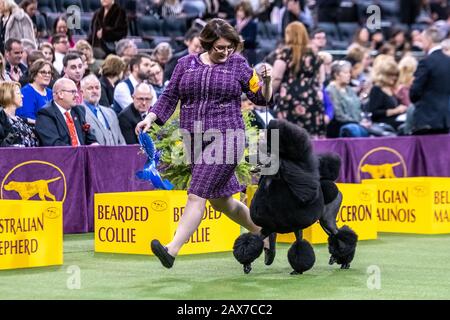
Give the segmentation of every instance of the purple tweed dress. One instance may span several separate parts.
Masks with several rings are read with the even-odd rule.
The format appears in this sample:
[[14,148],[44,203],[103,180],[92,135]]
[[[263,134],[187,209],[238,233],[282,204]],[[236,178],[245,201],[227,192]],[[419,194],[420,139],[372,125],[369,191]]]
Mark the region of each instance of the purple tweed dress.
[[[200,54],[186,56],[180,59],[173,73],[168,86],[151,109],[157,116],[156,124],[163,125],[175,111],[178,101],[181,100],[180,121],[180,127],[187,130],[193,136],[194,132],[202,132],[214,130],[225,134],[228,130],[239,129],[242,133],[245,128],[241,111],[241,95],[243,91],[251,101],[258,105],[264,105],[265,101],[259,88],[255,93],[251,91],[249,82],[253,75],[253,69],[249,67],[246,60],[238,54],[232,54],[225,63],[213,65],[206,65],[200,59]],[[223,138],[214,142],[223,144],[223,160],[225,160],[225,154],[232,149],[234,153],[232,164],[229,160],[218,163],[205,163],[201,157],[194,160],[194,147],[190,148],[191,152],[192,179],[188,192],[206,199],[213,199],[227,197],[244,189],[239,183],[234,173],[241,156],[235,143],[227,145],[227,139]],[[204,152],[209,143],[205,142],[200,146]]]

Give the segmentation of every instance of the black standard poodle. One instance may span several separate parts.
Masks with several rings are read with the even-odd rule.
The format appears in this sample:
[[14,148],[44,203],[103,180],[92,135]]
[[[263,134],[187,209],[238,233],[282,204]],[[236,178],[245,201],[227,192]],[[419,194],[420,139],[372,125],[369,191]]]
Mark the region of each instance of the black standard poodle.
[[[341,161],[338,155],[329,153],[317,156],[313,154],[313,149],[308,133],[302,128],[283,120],[273,120],[269,123],[267,141],[271,141],[270,137],[277,128],[279,136],[279,168],[277,173],[272,175],[261,175],[256,192],[250,206],[251,217],[254,223],[262,227],[261,236],[248,233],[240,236],[236,239],[233,252],[235,257],[244,267],[244,272],[248,274],[251,270],[251,263],[259,257],[263,250],[263,239],[269,237],[271,247],[266,250],[265,264],[270,265],[273,261],[275,254],[275,247],[276,233],[295,233],[296,239],[288,251],[288,261],[294,270],[291,274],[300,274],[312,268],[315,262],[315,256],[313,248],[306,240],[302,239],[302,230],[318,221],[328,236],[328,248],[331,255],[330,264],[336,263],[341,265],[342,270],[349,268],[354,256],[357,242],[357,234],[346,225],[339,229],[336,224],[336,217],[342,202],[342,195],[335,183],[339,175]],[[276,154],[276,149],[269,146],[269,151]]]

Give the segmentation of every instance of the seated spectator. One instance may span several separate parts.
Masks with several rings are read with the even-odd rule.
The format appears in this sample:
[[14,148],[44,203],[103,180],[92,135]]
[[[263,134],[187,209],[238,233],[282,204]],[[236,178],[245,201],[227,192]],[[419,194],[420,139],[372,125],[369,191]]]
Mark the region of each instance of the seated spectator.
[[[152,59],[149,55],[143,54],[139,54],[131,59],[130,64],[130,68],[131,72],[129,77],[116,85],[114,92],[114,96],[113,107],[116,112],[119,113],[133,102],[132,96],[135,88],[139,83],[144,82],[148,82],[150,78],[151,74]],[[151,87],[153,100],[151,104],[156,103],[156,94],[152,86]]]
[[27,72],[27,68],[21,61],[23,50],[22,42],[17,39],[11,38],[5,42],[5,56],[6,64],[5,69],[10,79],[13,81],[19,82],[20,78]]
[[78,105],[81,105],[83,100],[82,95],[80,83],[81,79],[84,77],[85,71],[85,63],[83,63],[82,57],[76,52],[70,52],[63,58],[64,74],[64,78],[71,79],[76,85],[78,89],[78,92],[76,96],[76,101]]
[[91,74],[81,80],[81,87],[83,91],[84,104],[83,106],[86,112],[86,120],[90,127],[91,132],[95,135],[96,139],[100,145],[106,145],[113,146],[126,144],[120,129],[118,119],[116,113],[111,108],[105,107],[99,104],[101,93],[101,86],[99,81],[95,75]]
[[97,76],[99,75],[100,68],[102,61],[103,60],[95,59],[95,58],[93,54],[93,50],[90,44],[85,40],[78,40],[75,46],[76,50],[80,51],[86,58],[86,62],[88,70],[93,74]]
[[46,42],[44,42],[40,44],[39,49],[44,55],[45,59],[53,64],[55,60],[55,51],[53,47],[50,43]]
[[28,69],[29,65],[27,62],[28,54],[31,52],[36,50],[36,45],[29,40],[27,39],[22,39],[21,41],[23,49],[22,57],[21,61]]
[[162,5],[161,8],[161,14],[163,18],[172,17],[179,17],[183,15],[183,8],[180,1],[178,0],[161,0]]
[[133,102],[119,114],[118,118],[121,131],[124,137],[127,144],[138,144],[138,138],[135,133],[135,129],[138,123],[142,121],[146,117],[147,113],[152,105],[153,97],[153,90],[147,83],[141,83],[137,85],[133,94]]
[[128,30],[128,23],[126,11],[119,6],[120,5],[113,0],[101,0],[102,7],[97,10],[94,15],[91,26],[91,32],[88,39],[93,48],[95,58],[104,59],[108,54],[115,53],[115,48],[116,42],[127,36]]
[[31,80],[29,76],[29,72],[30,72],[29,68],[36,60],[43,59],[45,58],[42,52],[38,50],[33,50],[27,55],[27,59],[26,63],[28,67],[26,68],[28,68],[19,81],[22,87],[27,85]]
[[241,1],[235,8],[235,19],[231,20],[231,25],[234,26],[244,42],[243,45],[244,45],[243,49],[242,54],[247,60],[250,65],[254,65],[257,63],[256,58],[256,54],[258,26],[256,20],[254,19],[254,15],[251,4],[246,1]]
[[167,64],[165,65],[164,70],[164,81],[170,80],[170,78],[177,63],[179,59],[187,55],[192,54],[200,54],[203,50],[199,38],[200,31],[196,28],[192,28],[188,30],[185,36],[184,43],[187,48],[184,50],[174,54]]
[[149,80],[149,82],[152,86],[156,93],[158,99],[161,94],[162,94],[165,89],[166,85],[164,83],[163,74],[163,70],[161,66],[158,62],[154,61],[153,62],[151,68],[151,74]]
[[173,56],[173,52],[172,48],[170,44],[166,42],[160,42],[155,48],[152,54],[152,60],[156,61],[160,64],[163,69],[165,66],[172,57]]
[[17,110],[17,115],[29,119],[30,122],[34,123],[36,119],[38,110],[47,104],[52,100],[52,91],[49,87],[52,78],[53,70],[51,63],[43,59],[39,59],[33,63],[29,71],[29,76],[31,83],[23,87],[21,91],[23,96],[23,106]]
[[72,80],[65,78],[61,78],[55,82],[53,89],[53,100],[46,106],[38,111],[36,123],[36,129],[40,142],[42,146],[69,146],[92,145],[98,145],[94,135],[90,132],[90,128],[85,119],[85,109],[76,103],[76,96],[78,92],[77,87]]
[[383,45],[385,42],[384,35],[382,31],[380,30],[374,30],[376,31],[372,33],[371,37],[371,41],[370,50],[378,51]]
[[20,89],[20,84],[16,82],[7,81],[5,82],[0,82],[0,105],[4,107],[0,111],[0,147],[12,147],[16,146],[27,147],[36,147],[39,145],[37,137],[32,126],[23,119],[16,115],[16,109],[22,105],[22,97]]
[[[398,66],[393,57],[386,55],[384,55],[374,61],[372,80],[374,85],[370,91],[368,105],[368,111],[372,113],[372,119],[374,122],[385,123],[396,129],[406,120],[406,115],[404,115],[407,109],[407,106],[400,104],[395,95],[395,89],[399,73]],[[403,114],[405,118],[398,117]]]
[[114,90],[118,82],[122,80],[123,76],[126,66],[122,59],[115,55],[109,55],[104,61],[101,68],[100,72],[101,76],[99,80],[101,84],[101,94],[100,105],[108,107],[112,107],[114,100]]
[[400,28],[399,28],[392,30],[391,37],[389,43],[394,47],[395,53],[395,57],[402,57],[406,52],[410,51],[410,44],[408,41],[404,30]]
[[340,61],[335,61],[332,65],[332,80],[326,89],[326,91],[331,99],[334,109],[334,116],[327,128],[327,137],[335,138],[336,137],[366,137],[370,135],[367,129],[360,124],[362,119],[361,114],[361,101],[354,91],[349,85],[351,78],[351,65],[348,61],[342,60]]
[[67,36],[68,46],[68,48],[74,48],[75,44],[75,42],[72,37],[72,33],[71,29],[68,28],[67,23],[67,19],[66,15],[60,15],[54,22],[52,30],[52,37],[49,38],[49,42],[53,44],[53,37],[58,34],[62,34]]
[[9,39],[26,39],[30,41],[33,45],[33,49],[37,49],[37,43],[34,30],[33,23],[30,17],[26,14],[24,10],[17,5],[14,0],[1,0],[0,13],[1,22],[0,35],[0,49],[1,53],[5,53],[5,49],[6,43]]
[[368,48],[370,48],[371,45],[370,38],[371,35],[368,29],[369,28],[363,27],[362,28],[358,28],[355,33],[353,39],[353,43],[356,43],[363,47]]
[[136,55],[138,54],[138,49],[136,45],[133,40],[124,38],[126,39],[122,39],[116,43],[116,48],[115,46],[117,56],[122,57],[120,58],[125,58],[126,62],[127,62]]
[[398,68],[399,66],[399,77],[397,82],[396,91],[396,96],[401,104],[410,107],[411,103],[409,95],[411,86],[414,79],[414,74],[417,68],[418,63],[417,59],[411,56],[405,56],[399,63]]
[[349,46],[347,52],[347,56],[343,59],[351,63],[352,67],[351,72],[351,80],[350,84],[360,98],[364,98],[368,93],[368,72],[367,68],[369,67],[370,63],[370,55],[368,49],[356,43],[354,43]]
[[325,49],[327,45],[327,37],[325,31],[321,29],[316,29],[312,32],[311,36],[311,40],[310,44],[312,49],[317,53]]
[[11,80],[8,74],[6,73],[5,66],[6,63],[4,58],[2,54],[0,52],[0,82],[3,81],[11,81]]
[[314,23],[312,15],[307,5],[307,0],[287,0],[285,6],[281,9],[282,15],[281,31],[285,30],[286,28],[291,22],[298,21],[304,24],[306,28],[310,30],[313,27]]
[[52,37],[52,42],[51,42],[54,48],[54,53],[55,53],[53,65],[55,69],[58,73],[60,75],[62,74],[64,66],[63,64],[63,60],[66,54],[68,53],[69,49],[69,42],[68,37],[64,34],[57,34]]

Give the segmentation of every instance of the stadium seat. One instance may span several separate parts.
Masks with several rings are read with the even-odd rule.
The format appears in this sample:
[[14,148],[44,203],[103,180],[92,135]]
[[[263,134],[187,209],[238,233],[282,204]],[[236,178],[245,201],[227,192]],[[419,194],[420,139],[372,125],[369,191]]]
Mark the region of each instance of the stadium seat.
[[56,5],[55,0],[39,0],[38,3],[38,9],[41,13],[56,12],[58,11]]
[[82,16],[81,14],[81,24],[82,34],[89,35],[92,21],[92,15],[87,15],[83,14]]
[[175,38],[183,37],[187,30],[186,19],[180,18],[165,18],[163,21],[162,25],[162,29],[163,35],[168,37]]
[[36,20],[37,30],[43,30],[44,32],[48,32],[48,30],[46,18],[45,16],[41,14],[37,14],[36,16]]
[[357,23],[347,22],[342,22],[337,25],[340,37],[340,40],[343,41],[347,42],[350,44],[352,41],[353,37],[359,26]]
[[184,0],[180,3],[182,4],[183,12],[187,15],[191,17],[203,17],[203,14],[204,16],[206,10],[206,6],[204,2],[203,1],[193,0]]
[[145,39],[149,37],[153,37],[162,35],[162,20],[156,18],[151,16],[143,16],[139,18],[139,22],[137,26],[138,36],[143,37],[141,38]]
[[83,7],[85,12],[88,13],[92,13],[96,11],[97,9],[101,8],[101,5],[100,0],[82,0]]

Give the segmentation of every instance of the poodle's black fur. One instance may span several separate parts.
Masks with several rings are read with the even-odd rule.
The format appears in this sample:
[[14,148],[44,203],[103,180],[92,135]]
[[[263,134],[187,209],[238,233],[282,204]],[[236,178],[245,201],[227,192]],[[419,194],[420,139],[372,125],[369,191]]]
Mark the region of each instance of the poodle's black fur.
[[[301,239],[301,231],[318,221],[329,236],[330,263],[338,262],[344,268],[348,268],[354,256],[358,236],[349,228],[345,226],[339,230],[336,225],[336,217],[342,201],[342,195],[334,182],[339,176],[341,161],[338,155],[332,154],[324,154],[317,157],[313,153],[312,144],[306,131],[298,126],[283,120],[272,120],[269,124],[269,142],[274,130],[279,130],[279,170],[275,175],[261,176],[257,190],[252,200],[250,208],[251,217],[254,223],[262,227],[261,237],[248,234],[241,235],[236,241],[234,247],[234,255],[237,260],[244,265],[244,270],[247,274],[251,269],[251,263],[260,256],[263,250],[263,238],[272,233],[285,233],[296,232],[297,241],[289,248],[288,259],[295,273],[302,273],[312,268],[315,262],[315,257],[313,249],[307,241]],[[273,154],[277,150],[269,148]]]

